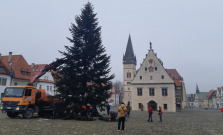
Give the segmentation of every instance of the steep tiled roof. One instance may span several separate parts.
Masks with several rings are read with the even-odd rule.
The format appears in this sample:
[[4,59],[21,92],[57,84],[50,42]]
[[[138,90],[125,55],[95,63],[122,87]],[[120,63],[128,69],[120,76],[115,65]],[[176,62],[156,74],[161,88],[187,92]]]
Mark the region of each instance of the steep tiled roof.
[[181,87],[182,86],[180,80],[174,80],[176,86]]
[[5,65],[2,61],[0,58],[0,67],[5,69],[1,71],[0,69],[0,74],[5,74],[5,75],[9,74],[8,70]]
[[36,64],[34,65],[30,65],[31,71],[33,74],[33,76],[35,76],[39,74],[45,67],[47,64]]
[[206,99],[208,99],[216,97],[217,91],[218,90],[210,90],[206,96]]
[[[34,65],[30,65],[32,74],[33,74],[33,77],[37,77],[40,73],[45,67],[47,64],[32,64]],[[47,80],[39,79],[40,82],[54,83],[56,82],[48,80]],[[54,72],[56,71],[51,71],[51,73]],[[54,77],[53,78],[54,80]]]
[[125,55],[123,57],[123,63],[126,64],[135,64],[136,66],[136,57],[135,57],[133,49],[131,40],[131,36],[129,34],[129,37],[126,50]]
[[166,70],[170,77],[174,80],[183,80],[183,79],[177,71],[176,69],[166,69]]
[[28,64],[22,55],[12,55],[11,60],[12,61],[8,62],[9,56],[2,56],[1,58],[1,62],[5,65],[6,69],[10,72],[8,73],[11,74],[14,78],[23,79],[30,79],[32,75],[30,71],[31,71],[31,70]]

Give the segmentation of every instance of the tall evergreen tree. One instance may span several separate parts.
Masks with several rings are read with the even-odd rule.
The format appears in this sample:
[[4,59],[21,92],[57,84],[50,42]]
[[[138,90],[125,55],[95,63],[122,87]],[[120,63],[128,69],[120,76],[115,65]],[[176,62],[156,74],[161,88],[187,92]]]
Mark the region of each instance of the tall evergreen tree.
[[60,96],[68,105],[71,104],[75,106],[79,110],[81,109],[81,105],[91,104],[96,105],[100,105],[107,100],[110,96],[107,91],[112,87],[111,81],[114,77],[114,75],[109,75],[111,68],[109,67],[110,61],[110,56],[105,55],[105,47],[103,47],[101,37],[101,27],[98,26],[98,20],[96,17],[96,13],[94,13],[92,4],[88,2],[81,11],[80,15],[75,17],[76,24],[71,24],[71,28],[69,28],[72,36],[71,38],[66,38],[73,44],[70,46],[65,46],[66,51],[59,51],[64,57],[60,59],[57,59],[55,63],[62,66],[57,67],[58,74],[58,80],[56,83],[57,90]]

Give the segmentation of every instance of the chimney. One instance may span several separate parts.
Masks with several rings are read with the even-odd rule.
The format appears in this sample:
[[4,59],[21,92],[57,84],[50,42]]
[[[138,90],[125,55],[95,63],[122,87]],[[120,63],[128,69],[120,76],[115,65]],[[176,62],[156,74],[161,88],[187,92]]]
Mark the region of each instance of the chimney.
[[9,52],[8,63],[10,63],[12,59],[12,52]]
[[33,68],[35,65],[35,63],[32,63],[31,67]]

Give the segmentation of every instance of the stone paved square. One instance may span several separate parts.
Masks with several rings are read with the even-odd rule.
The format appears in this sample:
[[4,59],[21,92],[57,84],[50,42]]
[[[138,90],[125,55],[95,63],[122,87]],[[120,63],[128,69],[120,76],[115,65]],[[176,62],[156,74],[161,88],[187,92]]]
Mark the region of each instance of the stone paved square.
[[[130,117],[126,122],[125,132],[117,132],[117,122],[107,122],[99,120],[91,121],[63,120],[53,119],[43,119],[41,120],[37,117],[30,119],[26,119],[18,118],[12,119],[8,118],[6,114],[0,112],[0,135],[26,135],[30,134],[35,135],[223,135],[223,121],[222,116],[219,110],[200,110],[188,109],[181,112],[172,113],[168,112],[164,112],[163,117],[163,122],[161,123],[156,112],[153,113],[153,123],[147,122],[147,116],[148,116],[146,111],[132,111]],[[110,110],[116,110],[118,107],[114,107]],[[106,112],[101,112],[104,114]]]

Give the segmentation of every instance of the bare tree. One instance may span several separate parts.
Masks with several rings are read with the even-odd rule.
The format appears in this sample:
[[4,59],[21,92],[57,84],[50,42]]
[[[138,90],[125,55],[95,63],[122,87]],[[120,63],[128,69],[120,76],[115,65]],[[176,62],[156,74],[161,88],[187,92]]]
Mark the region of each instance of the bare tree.
[[121,93],[119,95],[119,102],[121,103],[123,100],[123,82],[122,82],[118,80],[116,80],[113,84],[114,88],[118,91],[117,92]]

